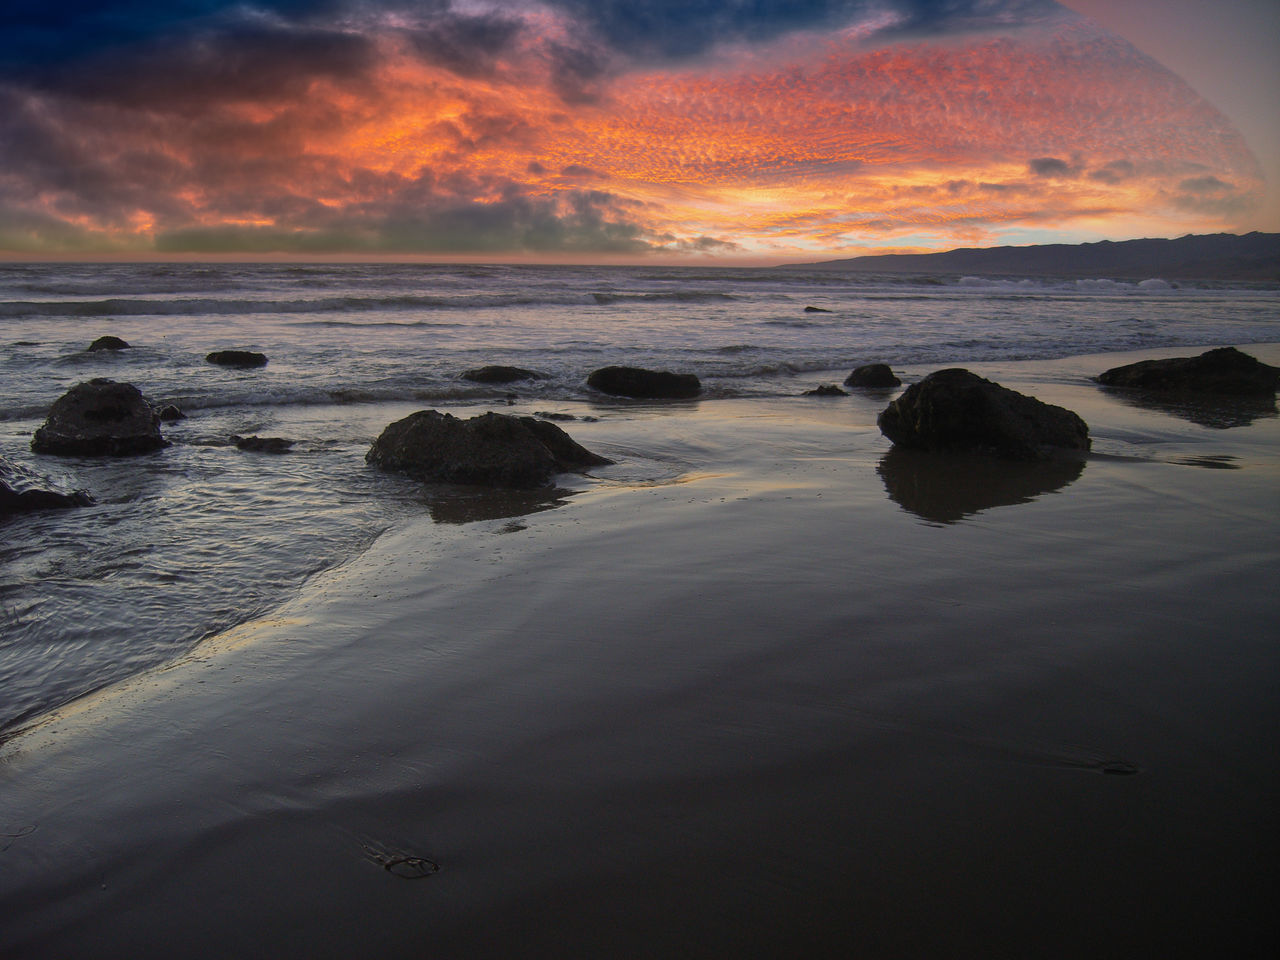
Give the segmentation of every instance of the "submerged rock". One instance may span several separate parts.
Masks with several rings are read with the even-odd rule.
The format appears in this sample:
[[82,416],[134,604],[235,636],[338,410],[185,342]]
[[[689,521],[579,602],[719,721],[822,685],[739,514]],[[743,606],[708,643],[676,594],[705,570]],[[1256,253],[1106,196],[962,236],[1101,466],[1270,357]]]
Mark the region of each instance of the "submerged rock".
[[1074,412],[1039,401],[957,368],[938,371],[910,387],[881,413],[877,421],[882,433],[895,444],[906,448],[942,451],[968,451],[1017,460],[1045,460],[1062,451],[1087,452],[1091,446],[1086,423]]
[[806,391],[801,395],[805,396],[832,397],[849,396],[848,392],[833,384],[823,384],[814,389]]
[[810,313],[831,313],[831,310],[815,306],[810,305],[805,307],[803,312]]
[[156,413],[159,419],[163,422],[170,422],[185,419],[185,414],[175,404],[166,404],[156,408]]
[[268,358],[262,353],[244,350],[221,350],[207,354],[206,361],[213,364],[227,367],[245,369],[262,367],[268,364]]
[[555,424],[533,418],[490,413],[464,420],[433,410],[420,411],[389,425],[374,442],[366,456],[366,461],[383,469],[400,472],[424,481],[520,488],[525,489],[548,486],[555,473],[576,471],[613,462],[581,447]]
[[98,378],[74,386],[53,404],[45,424],[35,431],[31,445],[34,452],[61,455],[133,455],[152,451],[170,445],[160,434],[158,414],[135,386],[102,378]]
[[237,448],[245,451],[278,454],[289,453],[295,441],[277,437],[260,437],[255,435],[246,437],[234,435],[230,438]]
[[492,365],[467,370],[460,374],[462,378],[473,382],[502,384],[520,381],[545,379],[545,375],[537,372],[513,366]]
[[87,349],[89,352],[110,351],[117,351],[131,348],[129,343],[118,337],[110,335],[105,335],[92,342]]
[[844,384],[848,386],[870,388],[890,388],[899,386],[902,382],[892,371],[889,365],[884,363],[870,363],[855,368],[845,380]]
[[689,399],[701,394],[701,383],[695,374],[681,374],[622,366],[610,366],[596,370],[590,374],[587,382],[590,387],[608,394],[640,399]]
[[85,491],[72,491],[24,466],[11,463],[0,457],[0,516],[28,512],[37,510],[93,505],[93,500]]
[[1187,392],[1238,395],[1273,395],[1280,384],[1280,369],[1260,362],[1255,358],[1232,347],[1224,347],[1208,351],[1196,357],[1141,361],[1107,370],[1096,378],[1099,383],[1108,386],[1128,387],[1160,392]]

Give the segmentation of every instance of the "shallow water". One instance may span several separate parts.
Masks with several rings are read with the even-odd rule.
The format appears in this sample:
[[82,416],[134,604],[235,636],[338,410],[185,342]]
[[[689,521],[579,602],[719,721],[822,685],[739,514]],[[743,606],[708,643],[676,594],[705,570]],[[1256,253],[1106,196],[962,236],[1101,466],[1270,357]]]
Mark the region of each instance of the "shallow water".
[[[1243,344],[1280,339],[1277,289],[1171,286],[1167,284],[965,278],[865,278],[789,270],[378,265],[3,264],[0,275],[0,455],[94,495],[94,508],[0,520],[0,730],[104,684],[166,661],[209,634],[255,616],[289,597],[308,576],[360,552],[382,529],[425,513],[443,522],[464,522],[489,513],[467,498],[425,497],[420,487],[366,468],[363,453],[384,425],[416,409],[442,405],[461,413],[503,407],[514,394],[516,412],[565,411],[608,418],[665,415],[591,395],[584,376],[599,365],[624,363],[696,372],[710,399],[791,397],[868,360],[890,361],[909,379],[944,364],[980,365],[1133,348]],[[136,383],[155,402],[176,402],[189,418],[163,427],[172,447],[119,462],[34,455],[28,446],[50,403],[74,383],[100,376]],[[661,484],[734,452],[626,447],[613,448],[618,478]],[[458,379],[461,370],[489,363],[509,363],[545,372],[546,380],[492,388]],[[205,353],[218,348],[260,349],[271,359],[262,370],[233,371],[205,363]],[[295,442],[286,455],[248,454],[228,444],[233,435],[279,436]],[[890,394],[837,401],[868,429]],[[86,352],[90,341],[109,332],[133,344],[119,353]],[[608,445],[618,441],[596,425],[568,423],[570,434]]]

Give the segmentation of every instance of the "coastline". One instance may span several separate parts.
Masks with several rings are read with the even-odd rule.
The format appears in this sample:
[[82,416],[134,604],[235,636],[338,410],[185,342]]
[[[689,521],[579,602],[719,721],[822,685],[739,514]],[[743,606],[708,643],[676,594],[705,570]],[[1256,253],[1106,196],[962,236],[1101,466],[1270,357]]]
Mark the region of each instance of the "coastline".
[[[181,661],[65,707],[0,747],[0,954],[51,956],[91,940],[98,956],[135,956],[180,938],[191,956],[348,955],[431,945],[437,956],[774,954],[783,949],[907,957],[976,947],[1056,956],[1196,953],[1214,943],[1274,947],[1269,915],[1278,880],[1262,853],[1275,838],[1274,571],[1280,484],[1280,423],[1273,414],[1227,430],[1126,402],[1080,376],[1160,352],[967,365],[977,373],[1080,413],[1092,428],[1094,452],[1075,476],[1036,478],[987,502],[938,479],[927,464],[891,464],[874,419],[889,395],[613,406],[600,422],[565,424],[574,439],[622,463],[566,485],[543,509],[457,524],[424,518],[385,534],[361,557],[316,577],[278,611],[206,642]],[[386,869],[390,856],[431,859],[440,873],[410,878]],[[1280,344],[1248,351],[1280,364]]]

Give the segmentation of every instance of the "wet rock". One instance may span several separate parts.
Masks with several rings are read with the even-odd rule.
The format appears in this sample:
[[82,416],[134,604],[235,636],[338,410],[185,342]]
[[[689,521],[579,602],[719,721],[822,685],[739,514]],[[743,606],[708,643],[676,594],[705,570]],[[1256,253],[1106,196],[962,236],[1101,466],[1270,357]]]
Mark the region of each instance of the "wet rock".
[[61,455],[133,455],[152,451],[170,445],[160,434],[158,414],[133,384],[99,378],[74,386],[53,404],[45,424],[35,431],[31,445],[34,452]]
[[366,461],[383,469],[400,472],[425,481],[531,489],[549,485],[555,473],[583,470],[587,467],[612,463],[578,445],[555,424],[533,418],[490,413],[464,420],[433,410],[420,411],[389,425],[374,442],[366,456]]
[[87,349],[89,352],[112,351],[118,351],[130,348],[130,344],[118,337],[110,335],[105,335],[92,342]]
[[233,368],[246,369],[264,367],[268,362],[267,357],[261,353],[244,350],[221,350],[207,354],[206,361],[216,365]]
[[289,453],[295,441],[277,437],[260,437],[256,435],[246,437],[234,435],[230,438],[237,448],[244,451],[277,454]]
[[1273,396],[1280,382],[1280,369],[1260,362],[1255,358],[1232,347],[1224,347],[1208,351],[1196,357],[1141,361],[1107,370],[1096,378],[1097,382],[1107,386],[1136,388],[1149,391],[1206,393],[1228,395]]
[[587,382],[590,387],[608,394],[640,399],[689,399],[701,394],[701,384],[696,375],[658,371],[622,366],[611,366],[599,369],[590,374]]
[[877,421],[882,433],[893,443],[906,448],[939,451],[967,451],[1016,460],[1044,460],[1064,452],[1086,453],[1090,447],[1087,424],[1070,410],[1041,402],[959,368],[937,371],[907,389],[880,414]]
[[890,388],[899,386],[902,382],[892,371],[889,365],[884,363],[872,363],[860,366],[854,369],[844,381],[845,386],[869,388]]
[[804,313],[831,313],[831,310],[810,305],[804,308]]
[[94,501],[86,492],[72,490],[19,464],[11,463],[0,457],[0,516],[46,509],[66,508],[91,505]]
[[464,371],[461,375],[462,379],[480,383],[502,384],[520,381],[545,379],[545,375],[519,367],[498,365],[491,365]]
[[833,384],[823,384],[812,390],[806,391],[801,395],[805,396],[832,397],[849,396],[848,392]]
[[158,418],[163,422],[170,422],[185,419],[185,414],[175,404],[166,404],[155,408]]

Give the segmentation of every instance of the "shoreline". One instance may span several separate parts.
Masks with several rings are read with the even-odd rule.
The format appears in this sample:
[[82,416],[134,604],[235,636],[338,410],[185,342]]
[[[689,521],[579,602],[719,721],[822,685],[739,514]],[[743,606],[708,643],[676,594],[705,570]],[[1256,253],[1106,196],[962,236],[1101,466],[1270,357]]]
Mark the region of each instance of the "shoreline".
[[[874,420],[890,396],[722,400],[666,407],[628,404],[607,420],[566,424],[574,439],[623,463],[567,484],[546,509],[456,524],[423,518],[386,533],[358,558],[316,576],[276,612],[211,639],[177,662],[62,708],[0,746],[0,952],[36,957],[92,939],[100,956],[131,956],[181,935],[194,956],[274,956],[284,947],[330,956],[432,943],[441,956],[541,955],[559,951],[634,956],[860,948],[865,956],[910,956],[967,946],[1071,956],[1165,949],[1177,955],[1213,941],[1270,945],[1275,872],[1252,852],[1273,834],[1276,659],[1271,649],[1280,423],[1274,415],[1225,430],[1121,401],[1079,378],[1095,357],[969,365],[977,374],[1079,412],[1090,425],[1095,449],[1076,476],[1038,480],[983,504],[917,465],[893,467]],[[394,857],[433,860],[440,873],[413,878],[384,868]],[[1107,366],[1179,350],[1107,355]],[[1280,344],[1247,352],[1280,363]]]

